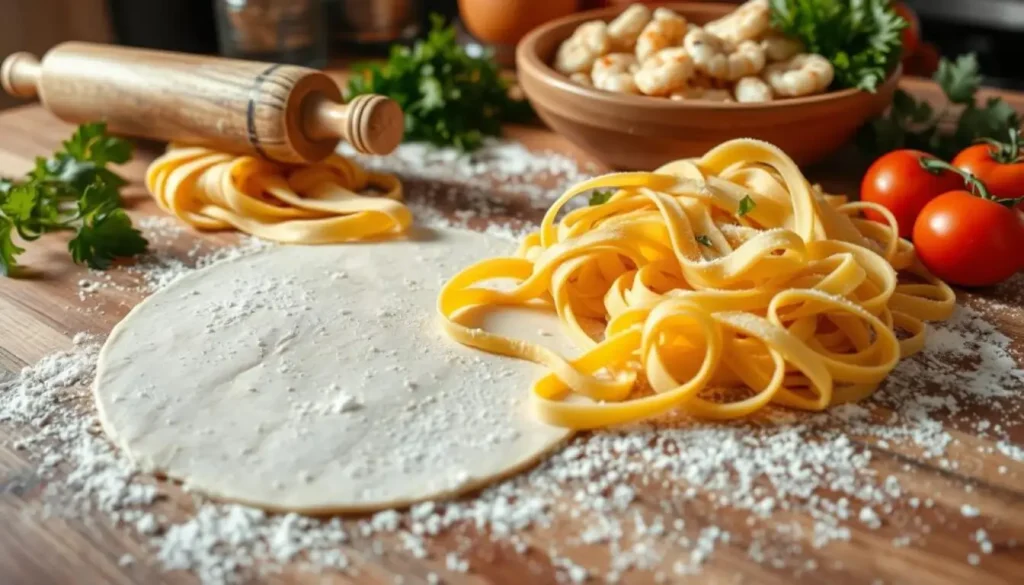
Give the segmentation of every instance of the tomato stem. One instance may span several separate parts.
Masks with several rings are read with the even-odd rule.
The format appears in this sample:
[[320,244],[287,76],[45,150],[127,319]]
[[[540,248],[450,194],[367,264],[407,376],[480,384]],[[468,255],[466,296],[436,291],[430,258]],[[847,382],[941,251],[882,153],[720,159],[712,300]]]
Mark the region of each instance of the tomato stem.
[[979,142],[985,143],[989,145],[989,156],[995,161],[1001,164],[1012,164],[1022,162],[1020,143],[1020,130],[1012,127],[1009,131],[1009,142],[1002,142],[989,138],[980,139]]
[[943,171],[953,172],[961,177],[971,193],[983,199],[1011,208],[1024,201],[1024,196],[1013,198],[996,198],[990,193],[982,181],[972,174],[954,166],[940,159],[929,157],[920,157],[919,163],[923,169],[930,173],[937,174]]
[[994,201],[999,204],[1007,207],[1013,209],[1019,204],[1024,203],[1024,196],[1020,196],[1022,197],[1011,198],[995,199]]
[[960,176],[972,193],[984,199],[991,200],[995,199],[988,191],[983,182],[972,174],[956,167],[940,159],[931,157],[921,157],[919,160],[921,167],[932,174],[938,174],[944,171],[952,172]]

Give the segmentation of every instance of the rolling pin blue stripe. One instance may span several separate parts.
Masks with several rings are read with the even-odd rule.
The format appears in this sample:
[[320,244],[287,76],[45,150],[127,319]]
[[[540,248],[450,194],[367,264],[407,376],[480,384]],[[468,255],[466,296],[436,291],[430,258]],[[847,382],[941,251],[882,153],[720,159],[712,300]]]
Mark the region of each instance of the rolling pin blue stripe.
[[259,155],[264,158],[269,158],[260,143],[256,128],[255,118],[256,100],[262,85],[269,75],[281,66],[280,64],[273,64],[263,71],[256,77],[255,82],[250,92],[246,113],[246,120],[248,136],[250,144]]

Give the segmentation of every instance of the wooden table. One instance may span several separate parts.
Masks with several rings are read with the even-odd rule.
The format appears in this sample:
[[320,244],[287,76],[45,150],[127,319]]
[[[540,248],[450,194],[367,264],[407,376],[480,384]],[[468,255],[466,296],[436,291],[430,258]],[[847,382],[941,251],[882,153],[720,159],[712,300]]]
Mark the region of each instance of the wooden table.
[[[0,426],[0,583],[7,585],[167,583],[194,583],[196,578],[183,572],[163,573],[152,561],[152,556],[130,530],[113,526],[100,515],[85,520],[42,519],[38,513],[42,483],[25,454],[10,448],[19,430]],[[140,298],[141,294],[105,289],[83,301],[77,297],[77,283],[85,271],[69,262],[63,238],[51,235],[31,245],[20,260],[34,270],[26,279],[0,279],[0,381],[55,350],[69,347],[69,337],[80,330],[104,336]],[[850,545],[819,551],[823,557],[855,563],[874,563],[872,570],[887,583],[1024,583],[1024,548],[1000,550],[979,568],[969,568],[964,562],[970,540],[963,531],[933,535],[925,548],[899,552],[868,531],[856,531]],[[29,170],[34,156],[52,152],[73,129],[34,105],[0,113],[0,175],[13,176]],[[905,456],[923,482],[939,477],[955,484],[989,486],[998,491],[987,510],[1000,510],[1012,533],[1024,543],[1024,464],[1013,475],[996,478],[990,466],[982,465],[953,472],[938,468],[933,461]],[[553,583],[555,572],[548,559],[526,558],[496,548],[485,539],[477,539],[478,544],[469,552],[473,573],[446,581],[470,583]],[[818,582],[813,573],[791,578],[745,560],[745,551],[729,549],[713,562],[704,582],[753,583]],[[444,561],[418,560],[398,549],[381,558],[359,553],[359,544],[348,547],[363,564],[375,564],[357,577],[336,577],[331,583],[392,583],[394,574],[424,575]],[[144,169],[156,151],[141,149],[122,173],[132,181],[125,194],[133,217],[159,213],[140,184]],[[586,156],[558,137],[541,128],[513,128],[509,134],[531,147],[554,149],[586,160]],[[812,176],[831,184],[855,188],[856,170],[841,158],[811,171]],[[160,251],[183,256],[198,240],[214,247],[234,240],[233,234],[197,234]],[[188,498],[176,486],[160,484],[168,498],[159,505],[164,514],[180,517],[190,509]],[[1008,334],[1024,340],[1024,323],[1018,315],[1000,316],[997,324]],[[937,96],[937,88],[928,82],[909,80],[904,87],[920,95]],[[1024,112],[1024,95],[993,92],[1006,98],[1019,110]],[[139,560],[129,567],[120,567],[117,560],[127,553]],[[301,577],[269,579],[275,582],[320,582]],[[540,576],[527,572],[526,564],[542,563]],[[857,583],[853,573],[832,583]],[[643,583],[651,576],[637,575],[628,582]],[[472,527],[457,528],[458,533],[473,536]],[[957,501],[945,501],[942,505],[957,511]],[[123,271],[113,271],[114,280],[125,278]]]

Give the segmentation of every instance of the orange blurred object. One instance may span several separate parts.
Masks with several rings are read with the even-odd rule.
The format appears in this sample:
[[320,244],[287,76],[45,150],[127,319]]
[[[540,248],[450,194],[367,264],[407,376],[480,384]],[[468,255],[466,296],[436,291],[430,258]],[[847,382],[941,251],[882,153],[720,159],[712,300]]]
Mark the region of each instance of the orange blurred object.
[[575,12],[580,6],[580,0],[459,0],[459,11],[461,19],[468,31],[479,40],[487,43],[499,45],[514,45],[529,31],[546,22]]
[[920,45],[921,36],[920,31],[920,22],[916,13],[904,2],[894,2],[893,7],[894,11],[908,22],[909,26],[903,30],[901,34],[903,47],[903,52],[904,58],[915,55]]

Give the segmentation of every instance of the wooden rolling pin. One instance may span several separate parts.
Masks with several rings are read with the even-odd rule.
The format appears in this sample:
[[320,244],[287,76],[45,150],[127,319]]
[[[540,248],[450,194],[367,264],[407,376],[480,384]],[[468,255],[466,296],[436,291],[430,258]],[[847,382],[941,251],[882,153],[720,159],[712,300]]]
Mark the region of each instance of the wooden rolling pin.
[[393,100],[379,95],[362,95],[343,105],[339,86],[326,74],[310,68],[68,41],[53,48],[41,60],[25,52],[9,55],[0,67],[0,83],[7,93],[26,99],[38,96],[44,106],[58,117],[73,123],[105,121],[112,132],[138,137],[204,146],[240,153],[254,153],[279,162],[298,163],[319,161],[334,151],[340,139],[350,142],[360,153],[387,154],[399,145],[404,131],[403,112]]

